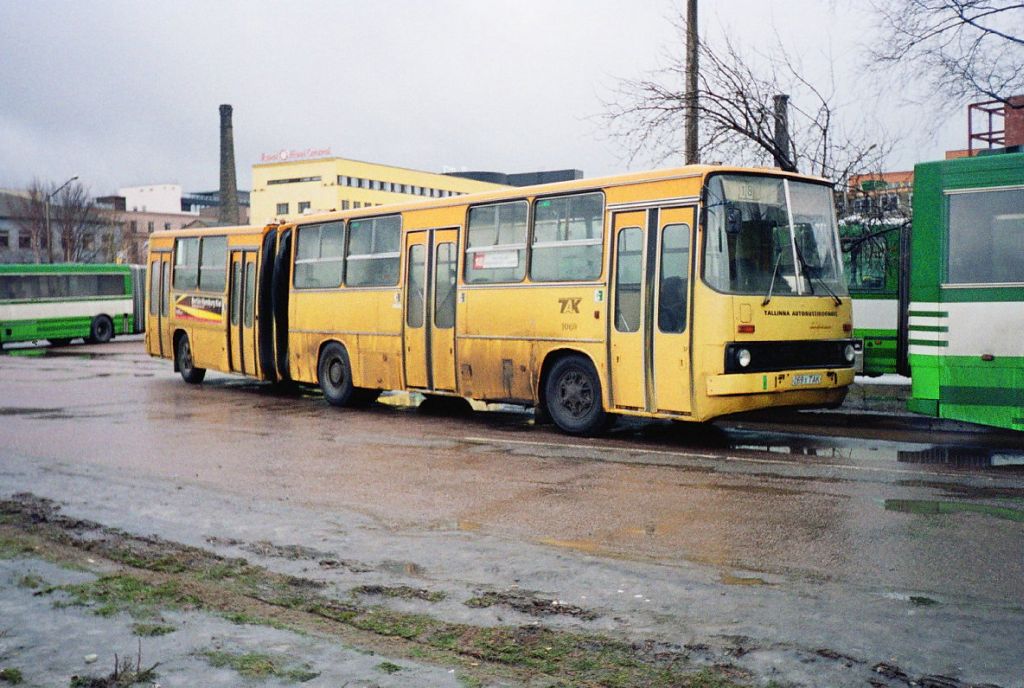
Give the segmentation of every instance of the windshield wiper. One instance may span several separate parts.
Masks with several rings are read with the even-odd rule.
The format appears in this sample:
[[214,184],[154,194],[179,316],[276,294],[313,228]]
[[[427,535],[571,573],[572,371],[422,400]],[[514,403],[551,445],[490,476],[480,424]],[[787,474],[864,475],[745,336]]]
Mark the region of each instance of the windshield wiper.
[[762,307],[767,306],[770,302],[772,297],[774,285],[783,254],[784,253],[780,252],[775,264],[768,290],[762,303]]
[[[807,264],[798,246],[796,246],[796,254],[801,267],[802,272],[808,276],[809,280],[817,279],[819,282],[833,299],[836,306],[841,305],[842,301],[829,286],[825,280],[820,275],[815,272],[818,268],[813,268]],[[814,294],[813,287],[811,283],[811,293]]]

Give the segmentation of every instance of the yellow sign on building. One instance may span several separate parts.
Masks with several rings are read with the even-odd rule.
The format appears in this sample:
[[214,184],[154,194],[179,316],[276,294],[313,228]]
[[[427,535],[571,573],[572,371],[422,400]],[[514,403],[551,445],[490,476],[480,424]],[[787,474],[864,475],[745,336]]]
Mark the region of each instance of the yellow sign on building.
[[502,185],[454,176],[335,157],[253,164],[253,182],[250,214],[252,223],[259,224],[296,219],[306,213],[334,210],[338,211],[432,198],[441,198],[504,188]]

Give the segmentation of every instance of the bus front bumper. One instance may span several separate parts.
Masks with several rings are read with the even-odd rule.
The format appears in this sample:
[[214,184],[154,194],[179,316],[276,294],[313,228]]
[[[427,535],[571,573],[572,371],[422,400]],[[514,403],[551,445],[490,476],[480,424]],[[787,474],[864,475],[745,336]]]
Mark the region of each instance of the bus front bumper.
[[790,371],[711,375],[707,377],[707,395],[714,396],[794,392],[821,389],[833,389],[845,387],[853,383],[855,373],[853,367],[840,369],[817,369]]

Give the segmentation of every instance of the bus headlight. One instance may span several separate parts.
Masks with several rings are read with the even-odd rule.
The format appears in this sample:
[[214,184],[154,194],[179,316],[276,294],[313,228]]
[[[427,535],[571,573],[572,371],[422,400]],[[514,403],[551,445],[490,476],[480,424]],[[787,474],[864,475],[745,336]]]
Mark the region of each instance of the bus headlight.
[[740,367],[744,368],[748,367],[751,361],[751,355],[749,350],[745,349],[738,349],[736,352],[736,361]]
[[844,354],[845,360],[849,363],[853,363],[855,359],[855,348],[853,344],[849,342],[844,348]]

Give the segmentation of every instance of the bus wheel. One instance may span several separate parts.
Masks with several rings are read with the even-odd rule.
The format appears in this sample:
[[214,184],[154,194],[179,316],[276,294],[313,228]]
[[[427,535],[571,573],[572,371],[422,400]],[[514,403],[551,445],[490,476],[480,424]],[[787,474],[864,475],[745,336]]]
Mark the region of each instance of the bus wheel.
[[324,347],[321,353],[318,365],[318,379],[319,385],[327,401],[333,406],[348,406],[358,401],[358,395],[352,383],[351,368],[348,355],[344,347],[334,341]]
[[113,338],[114,330],[113,324],[110,318],[105,315],[98,315],[92,320],[89,341],[96,343],[104,343],[108,342]]
[[182,335],[178,341],[176,352],[176,358],[180,374],[184,381],[191,384],[198,384],[202,382],[206,373],[206,369],[195,367],[194,364],[189,340],[187,335]]
[[575,435],[591,436],[599,433],[606,425],[608,417],[602,406],[602,395],[599,379],[588,359],[576,355],[563,358],[556,362],[547,377],[545,387],[545,404],[547,412],[553,422],[564,432]]

